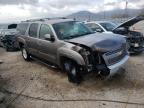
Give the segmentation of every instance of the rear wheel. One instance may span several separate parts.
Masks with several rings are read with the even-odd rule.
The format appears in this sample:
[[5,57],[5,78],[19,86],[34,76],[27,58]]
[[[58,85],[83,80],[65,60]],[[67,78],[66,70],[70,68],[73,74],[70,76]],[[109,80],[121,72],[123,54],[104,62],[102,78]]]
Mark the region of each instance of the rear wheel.
[[30,59],[30,55],[25,48],[26,47],[22,47],[21,49],[22,55],[24,59],[24,60],[29,61]]
[[65,62],[64,60],[63,67],[64,65],[64,69],[67,73],[68,77],[68,79],[70,82],[79,84],[81,81],[82,77],[81,77],[79,69],[77,63],[74,62],[70,60],[66,60]]
[[5,42],[4,45],[4,47],[6,51],[10,51],[10,49],[11,49],[9,44],[7,43],[9,42]]
[[10,50],[9,46],[5,46],[6,51],[10,51]]

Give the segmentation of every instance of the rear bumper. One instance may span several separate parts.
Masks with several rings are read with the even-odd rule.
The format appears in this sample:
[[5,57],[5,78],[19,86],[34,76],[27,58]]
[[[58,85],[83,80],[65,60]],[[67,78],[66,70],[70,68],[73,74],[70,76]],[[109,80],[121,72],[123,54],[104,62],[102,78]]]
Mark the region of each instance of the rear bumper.
[[117,73],[120,68],[123,67],[128,60],[129,59],[129,55],[126,55],[121,61],[113,65],[109,66],[108,67],[110,71],[110,76],[111,76]]

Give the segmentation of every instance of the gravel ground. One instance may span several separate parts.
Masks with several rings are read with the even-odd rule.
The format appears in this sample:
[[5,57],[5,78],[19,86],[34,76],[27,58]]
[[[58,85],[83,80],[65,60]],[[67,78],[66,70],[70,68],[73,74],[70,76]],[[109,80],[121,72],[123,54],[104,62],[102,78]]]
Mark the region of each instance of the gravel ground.
[[101,79],[93,74],[87,75],[84,80],[79,86],[72,84],[67,81],[67,76],[64,72],[63,74],[59,69],[55,69],[48,66],[39,62],[40,61],[33,60],[29,62],[24,61],[22,57],[20,52],[4,52],[6,51],[0,47],[0,58],[4,63],[0,64],[0,93],[5,94],[5,98],[0,103],[0,108],[90,108],[130,108],[144,108],[144,54],[137,55],[130,57],[130,58],[124,69],[120,70],[120,73],[109,80],[105,81]]

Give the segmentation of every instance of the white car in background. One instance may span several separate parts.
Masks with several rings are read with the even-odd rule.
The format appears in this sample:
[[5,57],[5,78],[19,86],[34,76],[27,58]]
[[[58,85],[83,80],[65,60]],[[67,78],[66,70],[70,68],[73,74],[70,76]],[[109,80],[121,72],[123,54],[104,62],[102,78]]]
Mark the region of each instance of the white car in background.
[[94,31],[102,33],[102,32],[105,33],[114,33],[111,31],[114,31],[112,30],[118,26],[119,25],[110,21],[92,21],[90,22],[89,22],[84,23]]

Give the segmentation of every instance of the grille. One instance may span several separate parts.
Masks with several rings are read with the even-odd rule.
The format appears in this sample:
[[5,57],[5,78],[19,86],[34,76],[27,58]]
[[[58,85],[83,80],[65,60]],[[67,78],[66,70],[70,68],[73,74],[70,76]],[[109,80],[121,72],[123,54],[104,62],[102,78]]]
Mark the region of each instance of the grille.
[[144,37],[129,37],[128,40],[132,43],[140,43],[144,42]]
[[117,63],[124,58],[127,53],[126,46],[126,44],[123,44],[121,48],[112,52],[109,52],[105,54],[106,58],[107,58],[107,62],[109,66],[114,64]]
[[115,57],[108,59],[108,64],[111,65],[112,65],[118,62],[123,59],[126,54],[123,50],[122,54],[119,55]]

